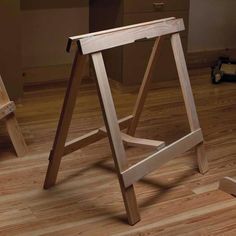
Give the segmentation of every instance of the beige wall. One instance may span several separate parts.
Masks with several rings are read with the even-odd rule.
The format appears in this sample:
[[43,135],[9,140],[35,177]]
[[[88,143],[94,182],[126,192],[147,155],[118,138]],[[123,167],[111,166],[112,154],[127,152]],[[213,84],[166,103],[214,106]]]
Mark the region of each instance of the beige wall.
[[[69,35],[70,36],[86,33],[89,31],[89,0],[43,0],[41,1],[21,0],[21,9],[22,31],[21,40],[22,38],[22,63],[24,75],[24,83],[27,85],[32,84],[36,84],[55,81],[63,81],[68,78],[70,73],[72,60],[74,55],[66,52],[66,46]],[[86,74],[88,74],[88,66],[87,70]]]
[[189,47],[189,52],[212,50],[230,48],[236,48],[236,16],[235,12],[236,8],[236,0],[190,0],[190,8]]
[[65,50],[68,37],[71,36],[88,32],[88,21],[89,15],[88,6],[83,5],[78,8],[68,8],[28,10],[23,9],[21,13],[22,23],[22,58],[23,68],[34,67],[40,67],[54,65],[66,64],[71,63],[72,59],[72,55],[68,54]]
[[[62,0],[56,0],[48,1],[44,0],[34,2],[30,0],[21,0],[22,16],[23,25],[22,30],[22,57],[23,67],[40,67],[50,65],[66,64],[71,62],[72,56],[65,53],[65,47],[68,36],[88,32],[89,28],[89,21],[88,0],[70,0],[66,1]],[[236,48],[236,13],[235,15],[236,4],[236,0],[190,0],[190,4],[189,51],[189,52],[221,49],[228,48]]]
[[[23,68],[29,74],[32,68],[38,68],[56,65],[70,64],[72,60],[72,55],[66,53],[65,49],[68,36],[89,32],[89,17],[88,0],[50,0],[35,1],[27,0],[21,0],[22,36],[22,60]],[[188,51],[191,52],[205,51],[229,48],[236,48],[235,40],[236,38],[236,16],[235,12],[236,6],[236,0],[190,0],[189,44]],[[59,73],[64,77],[70,72],[68,67],[65,75],[60,72],[65,70],[61,67],[55,75],[57,77]],[[48,69],[46,69],[44,74],[38,73],[40,77],[46,77]],[[31,77],[25,77],[30,79],[34,76],[34,71]]]
[[21,49],[20,26],[20,4],[19,0],[1,0],[0,5],[0,36],[1,34],[0,41],[0,74],[1,74],[9,95],[13,99],[20,97],[23,91],[23,82],[21,74]]

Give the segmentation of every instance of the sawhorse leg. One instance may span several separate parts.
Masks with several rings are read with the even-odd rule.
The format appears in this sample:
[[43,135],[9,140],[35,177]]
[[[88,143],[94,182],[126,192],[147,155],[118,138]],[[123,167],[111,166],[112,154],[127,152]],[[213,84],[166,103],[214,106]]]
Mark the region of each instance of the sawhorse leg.
[[[185,59],[181,42],[180,35],[178,34],[173,34],[171,37],[171,42],[175,59],[181,87],[187,112],[188,119],[190,126],[190,128],[192,132],[198,130],[200,127],[198,117],[196,110],[195,104],[192,91],[189,77]],[[196,148],[198,165],[199,167],[199,171],[203,174],[207,172],[209,168],[208,166],[208,162],[207,158],[205,154],[204,145],[203,141],[202,143],[197,146]]]
[[28,151],[28,149],[23,136],[16,118],[14,113],[11,113],[13,114],[9,114],[5,119],[6,125],[7,130],[18,157],[22,157],[26,155]]
[[105,123],[111,148],[120,185],[128,218],[129,224],[133,225],[139,221],[140,217],[133,185],[132,185],[127,188],[125,188],[123,180],[120,173],[128,168],[128,163],[126,157],[124,146],[122,141],[120,129],[119,127],[115,109],[109,84],[108,79],[106,72],[104,63],[101,52],[99,52],[92,54],[92,58],[94,65],[95,70],[97,77],[97,82],[98,92],[103,113]]
[[55,139],[52,150],[50,154],[49,160],[49,164],[44,184],[44,188],[47,189],[55,185],[56,180],[59,168],[64,151],[65,144],[68,133],[69,128],[71,121],[74,108],[76,101],[77,94],[82,78],[84,72],[84,68],[87,60],[86,56],[82,56],[78,49],[75,57],[70,78],[65,98],[57,130]]

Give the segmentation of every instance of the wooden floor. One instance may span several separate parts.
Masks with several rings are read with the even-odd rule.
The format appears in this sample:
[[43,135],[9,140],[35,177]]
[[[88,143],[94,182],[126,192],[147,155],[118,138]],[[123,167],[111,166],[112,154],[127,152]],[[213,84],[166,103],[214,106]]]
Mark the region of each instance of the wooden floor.
[[[65,90],[64,86],[53,86],[45,88],[28,89],[21,102],[17,107],[17,116],[30,150],[29,155],[23,158],[17,158],[13,152],[12,148],[3,125],[0,129],[0,225],[0,235],[22,235],[26,236],[45,235],[86,235],[90,236],[97,235],[101,236],[106,235],[122,236],[129,235],[163,235],[167,236],[188,235],[236,235],[236,199],[229,195],[218,190],[218,180],[224,176],[236,176],[236,83],[223,83],[219,85],[212,85],[209,78],[209,74],[200,74],[191,77],[198,112],[206,143],[206,149],[210,164],[210,171],[204,176],[198,173],[196,166],[196,157],[193,151],[188,152],[149,175],[135,185],[142,221],[132,227],[127,224],[125,212],[117,179],[114,170],[109,146],[106,139],[65,157],[62,163],[56,187],[46,191],[42,188],[48,162],[48,156],[53,140]],[[178,82],[159,83],[150,91],[137,133],[137,137],[142,137],[163,140],[169,143],[188,133],[189,129]],[[76,137],[103,125],[101,114],[94,85],[85,85],[79,93],[77,105],[71,126],[70,139]],[[137,88],[113,89],[113,94],[115,99],[119,118],[128,115],[137,95]],[[154,150],[145,149],[128,148],[127,153],[130,163],[136,163]]]

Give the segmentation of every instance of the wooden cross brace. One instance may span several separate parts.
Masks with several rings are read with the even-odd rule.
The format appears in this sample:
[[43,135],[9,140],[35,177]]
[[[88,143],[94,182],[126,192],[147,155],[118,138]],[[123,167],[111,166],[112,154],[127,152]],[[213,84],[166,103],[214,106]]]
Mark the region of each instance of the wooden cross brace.
[[[194,147],[196,148],[199,168],[201,173],[205,173],[208,169],[208,164],[204,150],[202,132],[200,128],[188,74],[179,32],[184,30],[184,24],[182,19],[169,18],[138,24],[69,38],[67,49],[69,52],[72,46],[76,46],[77,50],[73,65],[71,74],[54,143],[49,160],[49,164],[45,181],[44,188],[47,189],[55,184],[61,160],[63,156],[108,136],[114,160],[128,218],[129,224],[133,225],[139,221],[140,217],[133,185],[134,183],[172,159],[178,155]],[[163,141],[140,139],[134,136],[147,94],[154,67],[158,58],[162,36],[171,34],[171,41],[186,109],[191,131],[189,134],[166,147]],[[117,119],[115,108],[101,51],[112,48],[136,42],[141,39],[150,39],[156,38],[134,109],[132,115],[120,120]],[[83,69],[86,63],[86,55],[91,55],[96,74],[96,79],[98,94],[104,118],[105,126],[72,141],[66,143],[67,135],[72,116],[72,113],[75,105],[77,92],[83,75]],[[158,150],[153,155],[149,156],[140,162],[128,168],[124,144],[131,146],[147,146],[156,148]],[[127,133],[120,132],[127,127]]]
[[5,87],[2,79],[0,75],[0,120],[2,120],[5,122],[9,135],[14,147],[16,152],[19,157],[24,156],[27,152],[27,147],[21,132],[17,121],[14,113],[16,108],[14,102],[10,100]]

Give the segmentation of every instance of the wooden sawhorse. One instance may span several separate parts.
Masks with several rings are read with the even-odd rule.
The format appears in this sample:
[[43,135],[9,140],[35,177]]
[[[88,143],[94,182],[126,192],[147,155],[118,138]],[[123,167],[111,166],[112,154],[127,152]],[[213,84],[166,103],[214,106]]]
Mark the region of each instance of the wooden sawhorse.
[[[205,173],[208,169],[208,164],[204,150],[202,132],[200,128],[190,83],[179,32],[184,30],[184,24],[182,19],[169,18],[118,28],[69,38],[67,49],[69,52],[72,44],[77,43],[77,50],[73,65],[71,74],[53,147],[49,159],[49,164],[45,181],[44,188],[47,189],[51,187],[55,184],[61,160],[63,156],[99,140],[108,136],[123,197],[128,218],[129,224],[133,225],[140,220],[133,184],[149,173],[155,170],[167,162],[184,152],[194,147],[196,147],[199,168],[201,173]],[[177,67],[191,131],[189,134],[170,145],[164,148],[164,141],[159,141],[135,138],[134,136],[141,112],[143,108],[154,66],[157,59],[161,40],[161,36],[171,34],[171,42]],[[115,109],[104,63],[101,51],[112,48],[132,43],[142,39],[150,39],[155,37],[156,39],[149,61],[132,115],[118,121]],[[77,139],[66,143],[66,139],[72,116],[73,109],[75,105],[77,92],[80,84],[86,59],[86,55],[91,55],[96,74],[96,80],[98,93],[104,118],[105,126],[97,130],[91,132]],[[124,144],[129,145],[150,146],[158,149],[158,151],[135,165],[128,167]],[[127,128],[126,134],[120,131]]]
[[5,87],[2,79],[0,75],[0,120],[3,120],[6,124],[7,130],[14,147],[16,152],[19,157],[24,156],[27,152],[27,147],[24,139],[20,130],[20,128],[16,119],[14,112],[16,108],[14,102],[10,100]]

